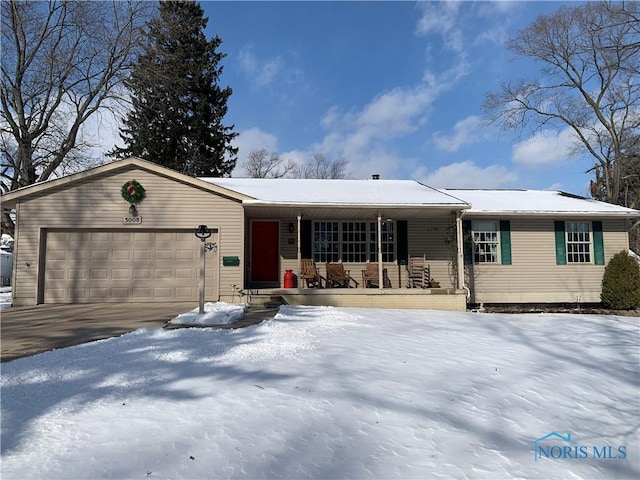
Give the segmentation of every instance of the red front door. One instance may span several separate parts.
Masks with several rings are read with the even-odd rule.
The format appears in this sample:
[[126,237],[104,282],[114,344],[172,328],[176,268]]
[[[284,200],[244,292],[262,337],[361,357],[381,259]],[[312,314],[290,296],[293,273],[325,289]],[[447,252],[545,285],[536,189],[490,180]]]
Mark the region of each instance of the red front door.
[[279,282],[279,253],[278,249],[279,235],[279,223],[276,221],[253,221],[251,225],[251,282]]

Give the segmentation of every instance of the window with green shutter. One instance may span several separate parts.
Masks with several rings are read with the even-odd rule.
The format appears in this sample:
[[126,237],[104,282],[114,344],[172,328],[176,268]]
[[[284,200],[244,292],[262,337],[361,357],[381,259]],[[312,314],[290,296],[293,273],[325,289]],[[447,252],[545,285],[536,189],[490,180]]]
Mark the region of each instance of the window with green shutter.
[[605,265],[604,255],[603,230],[601,221],[588,222],[580,221],[554,221],[556,253],[556,264],[560,265],[571,264],[588,264]]
[[479,220],[477,221],[463,221],[464,251],[465,263],[484,264],[491,263],[493,264],[512,265],[510,221],[506,220],[501,221],[489,220]]

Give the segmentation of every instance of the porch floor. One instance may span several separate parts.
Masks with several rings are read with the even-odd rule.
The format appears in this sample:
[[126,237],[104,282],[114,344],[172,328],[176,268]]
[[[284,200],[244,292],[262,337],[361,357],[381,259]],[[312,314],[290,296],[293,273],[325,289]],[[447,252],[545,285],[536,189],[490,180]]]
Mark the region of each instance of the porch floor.
[[467,291],[451,288],[411,289],[348,288],[317,289],[301,288],[271,288],[269,289],[249,289],[245,291],[246,301],[251,304],[269,302],[281,298],[285,303],[295,305],[332,306],[355,307],[425,309],[456,311],[466,311]]

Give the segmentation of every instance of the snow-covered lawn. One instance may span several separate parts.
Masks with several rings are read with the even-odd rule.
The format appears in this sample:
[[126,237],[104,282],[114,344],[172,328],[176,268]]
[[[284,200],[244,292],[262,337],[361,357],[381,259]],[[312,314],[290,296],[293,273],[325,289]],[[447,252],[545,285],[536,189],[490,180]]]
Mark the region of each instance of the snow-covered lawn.
[[12,292],[12,287],[0,287],[0,309],[8,308],[11,306],[12,302],[11,298]]
[[[559,314],[516,315],[286,306],[272,321],[238,330],[186,329],[137,331],[120,337],[42,354],[2,364],[2,478],[92,478],[165,478],[169,479],[230,478],[406,479],[411,478],[640,478],[640,357],[639,318]],[[587,458],[534,458],[534,441],[552,432],[572,435],[569,453],[587,451]],[[567,445],[555,437],[540,442],[553,454]],[[622,446],[625,458],[593,458],[593,447],[601,454],[607,445],[618,457]]]

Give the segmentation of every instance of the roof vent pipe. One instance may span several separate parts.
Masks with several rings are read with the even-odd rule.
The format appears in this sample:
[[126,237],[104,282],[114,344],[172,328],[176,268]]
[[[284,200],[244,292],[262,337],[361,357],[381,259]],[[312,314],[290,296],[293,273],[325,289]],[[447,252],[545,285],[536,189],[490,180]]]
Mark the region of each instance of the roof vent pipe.
[[379,180],[380,178],[380,174],[372,174],[372,180]]

